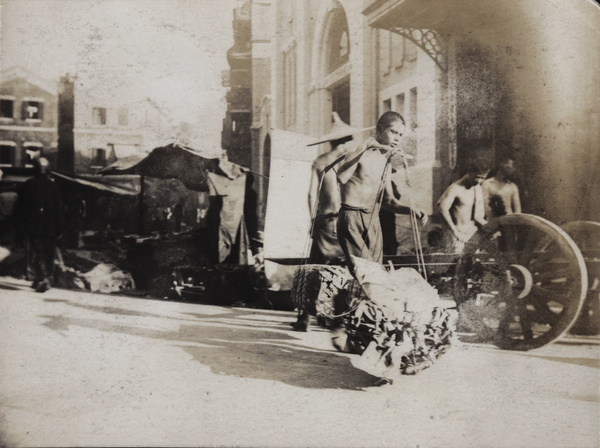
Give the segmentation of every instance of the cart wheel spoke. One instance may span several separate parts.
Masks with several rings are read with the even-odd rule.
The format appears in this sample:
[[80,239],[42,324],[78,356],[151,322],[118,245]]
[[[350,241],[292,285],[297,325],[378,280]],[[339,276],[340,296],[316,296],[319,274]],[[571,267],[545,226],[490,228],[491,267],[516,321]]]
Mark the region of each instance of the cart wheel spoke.
[[554,302],[547,294],[541,294],[539,290],[531,293],[527,298],[528,302],[534,307],[534,315],[540,319],[539,321],[550,325],[554,325],[559,320],[564,309],[564,306],[558,302]]
[[563,304],[568,304],[571,300],[571,299],[568,293],[564,291],[560,291],[556,289],[542,287],[537,285],[532,285],[531,292],[527,297],[529,299],[530,297],[539,298],[543,298],[546,302],[553,301]]
[[567,266],[563,267],[549,267],[546,269],[541,269],[537,272],[533,273],[534,282],[543,284],[548,283],[554,283],[561,282],[565,283],[573,280],[573,273],[571,268]]

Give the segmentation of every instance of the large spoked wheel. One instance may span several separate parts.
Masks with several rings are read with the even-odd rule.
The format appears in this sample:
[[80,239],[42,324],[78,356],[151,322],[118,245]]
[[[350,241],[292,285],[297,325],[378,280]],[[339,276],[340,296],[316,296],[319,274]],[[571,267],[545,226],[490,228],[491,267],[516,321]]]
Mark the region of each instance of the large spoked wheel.
[[480,340],[491,341],[501,348],[517,350],[528,350],[546,345],[563,335],[575,321],[584,300],[587,288],[587,273],[583,257],[577,246],[567,234],[553,223],[534,215],[518,214],[502,216],[493,220],[470,239],[457,263],[455,283],[455,299],[459,306],[459,330],[466,327],[477,334]]
[[570,331],[570,333],[580,335],[595,335],[600,334],[600,223],[591,221],[579,221],[568,223],[561,228],[567,232],[576,244],[582,253],[586,265],[588,276],[588,288],[587,295],[580,313]]

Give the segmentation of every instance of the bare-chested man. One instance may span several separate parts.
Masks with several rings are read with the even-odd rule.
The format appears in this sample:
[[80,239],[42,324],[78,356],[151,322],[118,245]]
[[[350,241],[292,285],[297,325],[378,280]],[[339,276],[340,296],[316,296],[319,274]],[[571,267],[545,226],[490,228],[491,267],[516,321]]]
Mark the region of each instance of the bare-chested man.
[[513,181],[515,173],[514,159],[510,156],[506,156],[499,162],[497,173],[492,177],[485,180],[481,186],[483,191],[485,210],[485,215],[487,220],[500,216],[508,214],[521,213],[521,207],[520,196],[518,187]]
[[446,244],[448,250],[452,250],[456,253],[461,253],[465,244],[476,232],[479,226],[487,223],[484,216],[483,193],[481,189],[481,184],[486,178],[489,172],[489,164],[484,159],[475,159],[471,163],[466,174],[460,179],[449,186],[439,200],[440,211],[451,232],[451,241]]
[[[391,178],[388,173],[392,166],[388,163],[393,151],[400,149],[401,139],[405,131],[405,124],[401,114],[390,111],[383,114],[379,119],[377,125],[376,137],[367,139],[359,148],[347,154],[338,172],[338,179],[340,183],[341,206],[338,221],[338,239],[347,259],[348,264],[352,269],[352,255],[381,263],[383,258],[383,242],[379,217],[379,195],[383,194],[381,206],[397,213],[410,214],[411,208],[400,203],[394,194]],[[422,210],[414,210],[424,226],[428,218]]]

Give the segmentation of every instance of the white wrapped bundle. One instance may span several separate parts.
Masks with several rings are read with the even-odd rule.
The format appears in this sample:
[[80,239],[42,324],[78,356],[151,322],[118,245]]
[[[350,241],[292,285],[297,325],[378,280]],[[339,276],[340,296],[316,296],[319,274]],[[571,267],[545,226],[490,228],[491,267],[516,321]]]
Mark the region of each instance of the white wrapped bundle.
[[392,379],[401,374],[414,374],[423,369],[431,366],[436,359],[450,347],[456,320],[445,308],[435,289],[428,284],[414,269],[406,268],[388,271],[379,264],[354,257],[356,278],[363,288],[364,294],[354,298],[350,306],[352,310],[345,320],[348,346],[351,351],[363,355],[355,366],[373,375],[388,379]]

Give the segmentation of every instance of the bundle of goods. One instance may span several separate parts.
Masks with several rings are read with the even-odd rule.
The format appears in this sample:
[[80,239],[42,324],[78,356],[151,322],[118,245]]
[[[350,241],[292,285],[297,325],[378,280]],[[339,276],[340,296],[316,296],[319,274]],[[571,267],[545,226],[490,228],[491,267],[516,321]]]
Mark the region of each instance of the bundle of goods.
[[330,326],[337,315],[348,309],[348,290],[353,278],[347,268],[333,265],[307,264],[298,267],[295,271],[291,293],[292,301],[301,313],[305,311],[317,317],[317,321],[325,326]]
[[433,365],[437,358],[450,348],[455,327],[456,313],[445,308],[445,303],[439,297],[437,291],[422,278],[417,271],[411,268],[392,269],[388,271],[380,264],[354,257],[356,280],[362,287],[362,291],[352,289],[352,300],[349,311],[344,320],[346,341],[340,343],[339,333],[334,335],[334,345],[340,349],[362,355],[355,366],[375,376],[388,380],[392,380],[402,374],[414,374]]

